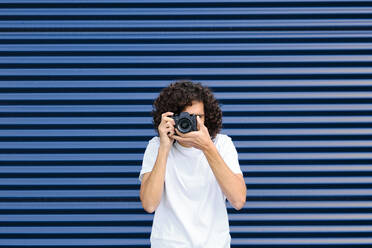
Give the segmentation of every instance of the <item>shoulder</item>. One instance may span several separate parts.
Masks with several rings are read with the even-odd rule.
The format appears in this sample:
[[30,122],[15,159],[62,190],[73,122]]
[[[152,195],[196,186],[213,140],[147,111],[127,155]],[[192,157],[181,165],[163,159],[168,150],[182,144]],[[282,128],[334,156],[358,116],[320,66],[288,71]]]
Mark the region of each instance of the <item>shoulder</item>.
[[215,137],[216,142],[222,142],[226,141],[231,140],[231,137],[225,134],[219,133],[216,135],[216,139]]
[[147,144],[148,149],[149,148],[153,148],[154,146],[154,148],[158,146],[159,146],[160,142],[160,138],[157,136],[155,136],[149,140]]
[[149,140],[148,143],[160,143],[160,138],[157,136],[155,136]]
[[221,147],[232,143],[232,141],[231,137],[225,134],[222,134],[220,133],[216,135],[214,142],[217,147]]

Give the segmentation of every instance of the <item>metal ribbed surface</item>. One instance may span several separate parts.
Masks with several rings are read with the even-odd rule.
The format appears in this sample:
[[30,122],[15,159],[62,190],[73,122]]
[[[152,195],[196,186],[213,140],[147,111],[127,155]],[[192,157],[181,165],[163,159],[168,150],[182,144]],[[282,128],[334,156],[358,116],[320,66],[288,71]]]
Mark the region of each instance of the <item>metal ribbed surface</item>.
[[153,215],[144,212],[139,201],[139,174],[143,153],[148,140],[154,135],[150,114],[152,102],[161,89],[176,79],[187,78],[202,82],[212,88],[222,105],[224,127],[222,132],[231,136],[238,150],[241,165],[247,185],[247,204],[239,213],[228,204],[232,247],[370,247],[372,243],[372,37],[372,1],[171,1],[101,1],[13,0],[0,3],[0,247],[148,247]]

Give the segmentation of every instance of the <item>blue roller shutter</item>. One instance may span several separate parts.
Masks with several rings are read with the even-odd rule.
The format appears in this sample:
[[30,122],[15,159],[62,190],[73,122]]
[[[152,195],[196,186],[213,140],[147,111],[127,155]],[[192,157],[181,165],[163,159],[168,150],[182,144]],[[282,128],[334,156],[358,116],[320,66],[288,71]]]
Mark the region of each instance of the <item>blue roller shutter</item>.
[[372,1],[288,1],[282,0],[260,1],[226,1],[217,0],[183,1],[65,0],[0,1],[0,247],[148,247],[153,215],[144,212],[139,201],[139,174],[143,153],[148,140],[155,135],[151,122],[151,104],[162,88],[177,79],[191,79],[211,87],[221,104],[223,112],[223,133],[231,136],[238,150],[240,162],[247,185],[247,204],[241,211],[236,211],[227,202],[233,247],[317,247],[372,247]]

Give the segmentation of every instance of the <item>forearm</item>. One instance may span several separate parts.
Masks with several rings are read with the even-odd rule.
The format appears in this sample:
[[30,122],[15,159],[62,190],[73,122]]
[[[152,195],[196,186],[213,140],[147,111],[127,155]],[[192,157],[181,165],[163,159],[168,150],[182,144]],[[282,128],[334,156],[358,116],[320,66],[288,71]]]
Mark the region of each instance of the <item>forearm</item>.
[[145,182],[141,185],[140,196],[143,207],[147,212],[151,213],[155,211],[159,204],[161,199],[164,188],[165,173],[166,169],[166,165],[169,149],[164,148],[160,145],[158,152],[157,158],[154,166],[149,176]]
[[233,206],[237,210],[241,209],[244,205],[246,200],[246,187],[245,182],[234,173],[226,164],[220,155],[217,149],[213,143],[209,144],[203,151],[214,174],[219,184],[221,189],[229,201]]

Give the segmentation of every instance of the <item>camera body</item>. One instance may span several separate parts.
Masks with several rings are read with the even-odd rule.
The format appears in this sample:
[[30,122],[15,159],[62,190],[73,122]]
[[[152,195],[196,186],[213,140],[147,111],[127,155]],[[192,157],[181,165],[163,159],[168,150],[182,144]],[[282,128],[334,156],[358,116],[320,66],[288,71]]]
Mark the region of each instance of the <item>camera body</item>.
[[196,115],[192,114],[190,114],[187,112],[181,112],[180,114],[172,116],[171,117],[175,122],[175,127],[182,133],[187,133],[193,131],[198,131],[197,128],[197,122]]

